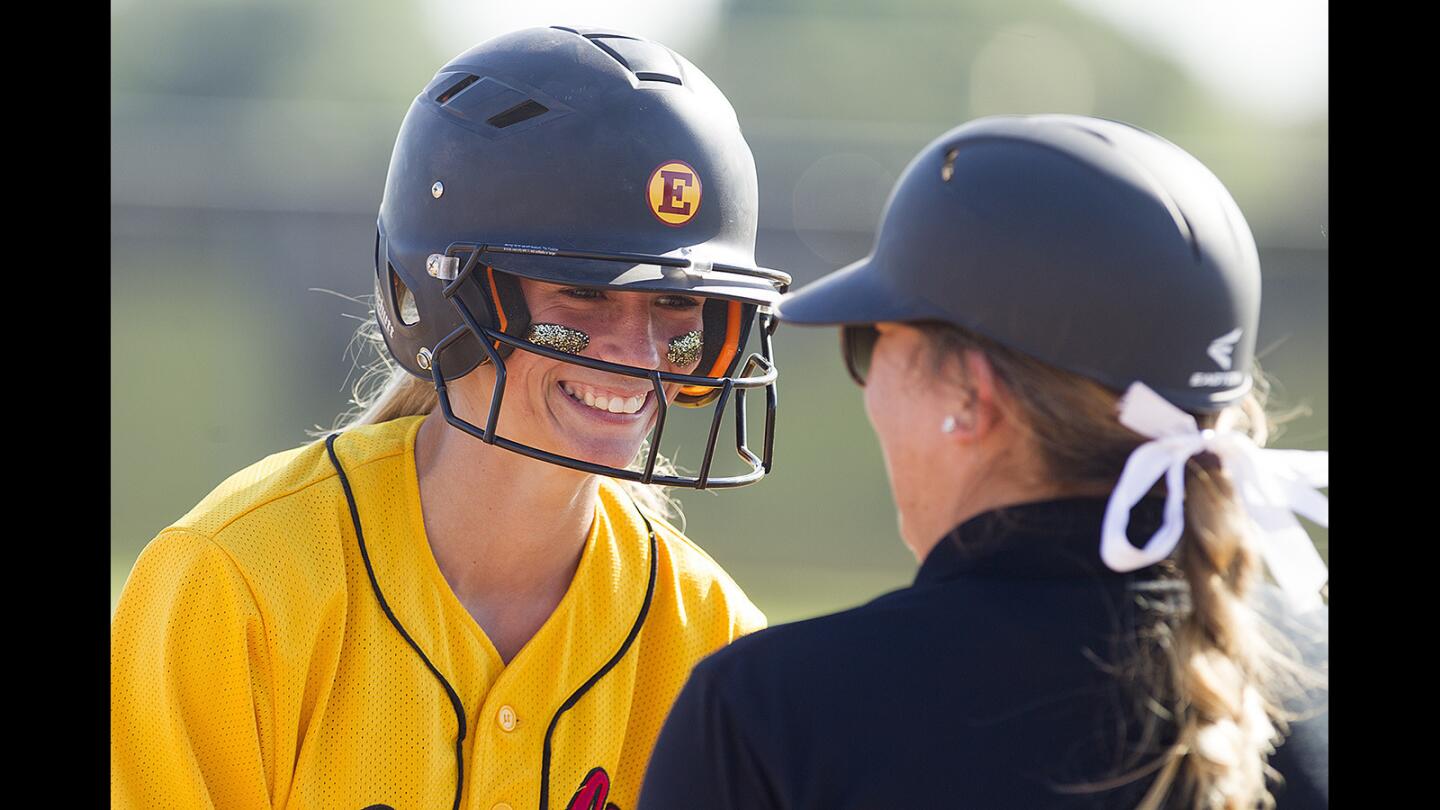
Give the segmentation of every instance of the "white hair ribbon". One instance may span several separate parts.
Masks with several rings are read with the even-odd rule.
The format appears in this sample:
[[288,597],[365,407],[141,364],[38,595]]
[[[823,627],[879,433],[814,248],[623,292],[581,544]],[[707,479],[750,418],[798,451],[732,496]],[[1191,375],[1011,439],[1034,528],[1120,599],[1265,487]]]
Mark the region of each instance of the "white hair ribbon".
[[[1321,606],[1319,591],[1328,580],[1328,570],[1294,513],[1300,514],[1323,526],[1328,526],[1328,499],[1315,489],[1328,487],[1328,451],[1260,449],[1248,436],[1232,431],[1200,430],[1194,418],[1143,384],[1135,381],[1120,401],[1119,422],[1152,439],[1133,450],[1108,503],[1102,526],[1100,557],[1110,569],[1123,573],[1157,563],[1170,555],[1183,533],[1184,468],[1189,458],[1207,450],[1215,454],[1232,478],[1238,496],[1260,532],[1260,551],[1268,570],[1298,610]],[[1167,490],[1162,527],[1139,549],[1132,545],[1126,534],[1131,509],[1148,493],[1163,475]]]

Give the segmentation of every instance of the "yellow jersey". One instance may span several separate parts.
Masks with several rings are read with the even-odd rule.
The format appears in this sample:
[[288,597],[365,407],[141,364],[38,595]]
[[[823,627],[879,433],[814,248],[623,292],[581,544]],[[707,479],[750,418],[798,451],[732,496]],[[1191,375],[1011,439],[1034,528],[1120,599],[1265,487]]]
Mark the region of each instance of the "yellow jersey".
[[765,625],[765,617],[710,557],[659,516],[642,512],[611,479],[601,479],[596,513],[574,579],[554,612],[507,666],[445,581],[425,538],[414,457],[419,416],[350,430],[333,439],[271,456],[234,475],[147,545],[129,576],[111,624],[111,794],[113,807],[455,810],[628,810],[634,806],[655,738],[692,667],[705,655]]

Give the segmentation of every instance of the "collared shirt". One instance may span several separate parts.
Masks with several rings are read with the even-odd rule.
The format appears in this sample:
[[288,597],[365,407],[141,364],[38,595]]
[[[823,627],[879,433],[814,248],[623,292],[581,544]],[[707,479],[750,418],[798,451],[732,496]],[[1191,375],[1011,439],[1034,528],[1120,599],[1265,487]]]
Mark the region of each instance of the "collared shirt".
[[351,808],[518,810],[522,808],[633,807],[653,741],[689,670],[701,657],[764,623],[764,617],[713,560],[662,519],[641,512],[614,482],[602,478],[596,513],[572,582],[551,616],[507,665],[449,587],[428,546],[421,511],[413,447],[421,416],[346,431],[330,445],[322,442],[271,457],[233,476],[147,546],[129,577],[112,622],[112,807]]
[[[1105,498],[1071,498],[998,509],[970,519],[943,538],[922,563],[913,585],[852,610],[773,628],[739,640],[697,666],[661,733],[641,795],[640,810],[794,810],[800,808],[1133,808],[1151,780],[1087,790],[1085,786],[1153,761],[1166,740],[1139,747],[1138,724],[1130,721],[1134,702],[1117,675],[1134,650],[1137,628],[1150,627],[1158,611],[1174,610],[1185,591],[1163,565],[1123,575],[1105,568],[1098,553]],[[1311,696],[1319,715],[1293,725],[1290,737],[1270,762],[1288,781],[1272,788],[1282,808],[1327,806],[1328,700]],[[1146,499],[1132,512],[1131,540],[1147,537],[1161,522],[1161,502]],[[1307,625],[1323,637],[1323,616]],[[1311,663],[1325,644],[1310,643]],[[1266,611],[1282,610],[1280,601],[1269,599]]]

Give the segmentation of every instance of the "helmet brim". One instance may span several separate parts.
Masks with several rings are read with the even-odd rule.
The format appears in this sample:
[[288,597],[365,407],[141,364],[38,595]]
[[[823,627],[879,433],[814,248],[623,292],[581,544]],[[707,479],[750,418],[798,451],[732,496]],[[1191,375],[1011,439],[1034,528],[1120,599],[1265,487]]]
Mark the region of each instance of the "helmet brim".
[[495,254],[487,254],[482,260],[499,271],[534,280],[571,285],[615,288],[627,291],[658,293],[688,293],[693,295],[770,306],[778,302],[780,295],[774,283],[763,278],[714,269],[702,270],[647,264],[523,254]]
[[781,297],[776,313],[781,322],[802,325],[827,326],[874,323],[891,321],[904,322],[946,318],[945,313],[928,302],[907,294],[887,281],[890,276],[878,270],[871,256],[860,260],[831,273],[794,292]]

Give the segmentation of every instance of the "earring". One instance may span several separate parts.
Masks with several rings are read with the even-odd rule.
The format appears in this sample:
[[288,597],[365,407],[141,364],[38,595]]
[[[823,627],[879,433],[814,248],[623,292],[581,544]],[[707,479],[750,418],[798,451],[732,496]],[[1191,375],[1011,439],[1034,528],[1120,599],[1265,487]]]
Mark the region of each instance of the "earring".
[[685,368],[695,365],[699,361],[703,345],[703,332],[699,330],[693,330],[682,335],[673,338],[668,342],[667,351],[667,358],[671,364],[678,367]]
[[943,421],[940,428],[941,432],[946,434],[953,433],[957,427],[957,419],[952,415],[947,415]]
[[586,333],[563,325],[546,323],[535,323],[530,326],[526,338],[530,343],[570,354],[579,354],[587,348],[590,339]]

